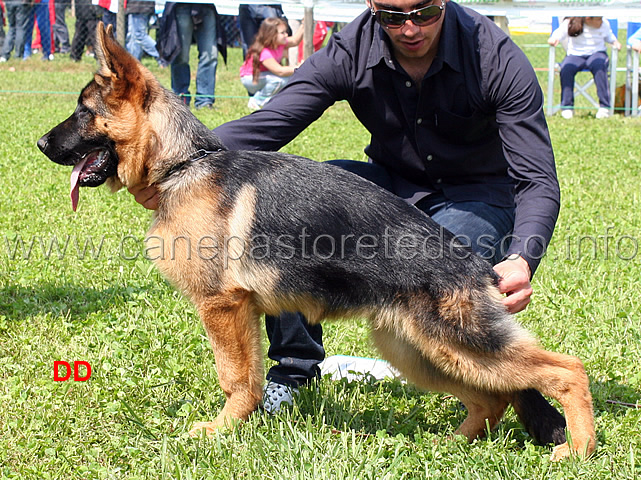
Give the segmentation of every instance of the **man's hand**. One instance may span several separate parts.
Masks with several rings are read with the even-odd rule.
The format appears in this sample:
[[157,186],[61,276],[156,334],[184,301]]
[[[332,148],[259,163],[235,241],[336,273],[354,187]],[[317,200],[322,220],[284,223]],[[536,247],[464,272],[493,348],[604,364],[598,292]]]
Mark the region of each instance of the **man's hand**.
[[515,256],[515,258],[509,258],[501,262],[494,266],[495,272],[500,276],[499,287],[500,292],[507,295],[502,301],[510,313],[516,313],[523,310],[529,304],[531,296],[533,292],[530,282],[531,271],[528,264],[521,256]]
[[139,185],[128,188],[128,190],[135,198],[136,202],[137,202],[146,208],[150,210],[156,210],[158,207],[158,192],[155,185],[146,186],[142,185]]

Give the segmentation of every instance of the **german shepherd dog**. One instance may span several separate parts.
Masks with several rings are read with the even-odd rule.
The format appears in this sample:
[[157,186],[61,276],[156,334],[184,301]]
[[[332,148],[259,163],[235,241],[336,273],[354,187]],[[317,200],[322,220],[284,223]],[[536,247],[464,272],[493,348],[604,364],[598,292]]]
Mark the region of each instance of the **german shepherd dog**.
[[[373,184],[338,167],[282,153],[227,151],[217,136],[195,118],[178,97],[160,85],[156,78],[113,39],[111,29],[98,25],[95,50],[99,66],[91,82],[82,90],[74,114],[37,141],[39,149],[55,163],[74,166],[71,182],[75,209],[79,186],[97,186],[106,182],[112,189],[156,184],[160,199],[147,240],[149,251],[156,249],[155,262],[161,272],[194,302],[215,354],[221,388],[227,400],[216,420],[194,424],[192,434],[197,435],[203,428],[208,433],[247,417],[260,405],[264,377],[260,314],[277,315],[284,311],[301,311],[311,324],[325,319],[368,318],[376,348],[409,380],[422,388],[455,394],[465,406],[469,415],[454,433],[474,439],[499,423],[509,403],[537,441],[557,444],[552,455],[555,460],[575,453],[587,457],[597,446],[588,377],[579,358],[542,350],[534,338],[515,322],[502,303],[497,286],[498,279],[491,266],[462,245],[419,210]],[[555,398],[565,410],[565,420],[541,395]],[[566,420],[571,442],[565,442]]]

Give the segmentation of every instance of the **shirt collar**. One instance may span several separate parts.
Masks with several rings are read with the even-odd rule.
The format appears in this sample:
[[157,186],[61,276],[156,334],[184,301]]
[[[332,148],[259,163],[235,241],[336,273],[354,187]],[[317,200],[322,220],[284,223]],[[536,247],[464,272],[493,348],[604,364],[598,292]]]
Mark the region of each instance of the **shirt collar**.
[[445,16],[443,23],[437,56],[444,63],[457,72],[461,72],[462,68],[460,54],[460,32],[461,26],[459,22],[460,9],[459,5],[450,1],[446,3]]
[[[437,56],[434,61],[432,72],[436,67],[439,71],[444,62],[459,73],[462,69],[461,61],[459,57],[459,24],[458,19],[460,6],[450,1],[446,3],[444,18]],[[395,68],[392,52],[387,35],[381,26],[375,20],[370,13],[369,26],[372,30],[372,43],[369,54],[367,64],[367,69],[372,68],[382,62],[392,68]]]
[[383,29],[375,20],[373,15],[368,12],[369,17],[368,22],[368,27],[372,33],[372,41],[366,67],[370,69],[381,63],[393,67],[393,58],[391,50],[389,46],[389,41],[386,34]]

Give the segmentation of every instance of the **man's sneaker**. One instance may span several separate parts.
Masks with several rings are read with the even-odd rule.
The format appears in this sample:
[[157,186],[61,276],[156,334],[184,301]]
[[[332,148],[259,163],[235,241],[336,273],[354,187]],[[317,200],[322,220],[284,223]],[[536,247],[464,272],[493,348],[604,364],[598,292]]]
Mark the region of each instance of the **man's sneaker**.
[[7,62],[7,58],[5,57],[0,57],[0,63],[2,63]]
[[561,113],[561,116],[565,119],[572,119],[573,117],[573,110],[569,109],[563,109]]
[[274,415],[280,413],[283,407],[283,403],[290,406],[293,405],[293,396],[298,394],[299,390],[290,386],[274,382],[275,381],[269,381],[264,389],[262,409],[270,415]]
[[596,118],[599,119],[607,118],[610,117],[610,112],[608,108],[600,107],[602,108],[599,108],[596,114]]

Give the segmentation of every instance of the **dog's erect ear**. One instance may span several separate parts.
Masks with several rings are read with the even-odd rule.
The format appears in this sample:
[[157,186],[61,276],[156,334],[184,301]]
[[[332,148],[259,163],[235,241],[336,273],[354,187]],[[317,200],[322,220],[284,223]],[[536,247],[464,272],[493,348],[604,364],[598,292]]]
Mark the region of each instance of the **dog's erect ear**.
[[113,88],[116,94],[124,94],[127,89],[129,84],[134,83],[140,79],[139,66],[137,60],[127,52],[125,48],[120,45],[113,36],[113,28],[111,24],[105,28],[103,22],[99,22],[96,29],[96,33],[95,52],[99,67],[98,71],[94,77],[97,83],[103,87],[109,85]]

